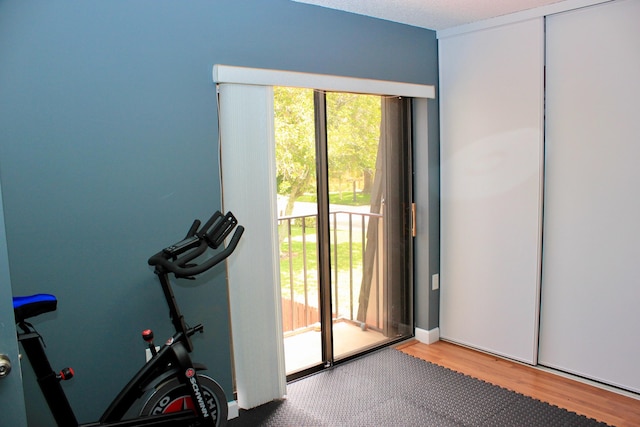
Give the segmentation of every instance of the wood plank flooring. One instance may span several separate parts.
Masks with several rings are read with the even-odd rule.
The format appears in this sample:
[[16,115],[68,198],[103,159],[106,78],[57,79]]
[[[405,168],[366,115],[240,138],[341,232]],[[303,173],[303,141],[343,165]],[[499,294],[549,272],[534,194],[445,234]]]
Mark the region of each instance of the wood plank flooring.
[[640,400],[630,397],[577,381],[540,369],[443,341],[428,345],[415,341],[411,341],[395,347],[408,354],[485,381],[606,423],[613,426],[622,427],[640,426]]

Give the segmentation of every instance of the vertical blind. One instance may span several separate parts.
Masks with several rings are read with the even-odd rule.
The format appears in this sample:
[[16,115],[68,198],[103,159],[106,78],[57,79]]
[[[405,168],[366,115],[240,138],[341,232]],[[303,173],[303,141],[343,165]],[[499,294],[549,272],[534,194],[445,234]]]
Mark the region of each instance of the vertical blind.
[[224,209],[232,211],[245,228],[245,233],[233,256],[228,260],[228,277],[236,387],[239,407],[246,409],[283,397],[286,389],[279,286],[279,269],[277,227],[275,153],[273,125],[273,89],[269,86],[257,86],[234,84],[223,84],[219,86],[220,111],[219,116],[223,198]]

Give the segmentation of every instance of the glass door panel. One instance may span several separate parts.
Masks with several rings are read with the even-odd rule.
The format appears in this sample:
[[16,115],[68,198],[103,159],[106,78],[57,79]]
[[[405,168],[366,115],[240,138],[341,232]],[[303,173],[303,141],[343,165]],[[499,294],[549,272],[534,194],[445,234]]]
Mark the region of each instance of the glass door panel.
[[318,268],[316,173],[314,106],[313,90],[281,87],[275,87],[274,92],[274,126],[276,146],[278,210],[278,227],[280,250],[280,276],[284,342],[285,346],[285,365],[287,374],[300,371],[322,363]]
[[411,217],[410,100],[394,97],[320,92],[304,89],[274,88],[275,130],[277,168],[281,282],[286,371],[289,376],[317,367],[329,366],[336,361],[412,334]]
[[333,358],[338,360],[411,334],[411,278],[409,273],[411,240],[410,227],[410,180],[408,127],[408,102],[399,98],[341,93],[326,93],[326,100],[330,233]]

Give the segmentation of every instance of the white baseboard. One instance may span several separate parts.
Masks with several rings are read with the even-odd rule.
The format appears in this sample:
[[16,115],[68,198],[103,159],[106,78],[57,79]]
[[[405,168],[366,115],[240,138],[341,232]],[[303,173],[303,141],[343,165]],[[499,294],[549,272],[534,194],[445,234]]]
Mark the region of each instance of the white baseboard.
[[415,328],[415,338],[422,343],[427,344],[432,344],[439,341],[439,328],[435,328],[430,330],[426,330],[418,328]]
[[228,403],[228,420],[236,418],[239,416],[239,409],[237,401],[231,401],[229,402]]

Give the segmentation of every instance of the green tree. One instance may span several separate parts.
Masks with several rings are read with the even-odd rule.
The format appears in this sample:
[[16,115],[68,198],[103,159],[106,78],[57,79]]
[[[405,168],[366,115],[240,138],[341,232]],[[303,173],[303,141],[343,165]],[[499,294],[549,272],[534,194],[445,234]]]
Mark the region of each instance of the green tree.
[[364,184],[362,192],[369,193],[376,160],[380,133],[381,109],[381,100],[380,96],[333,92],[327,94],[327,124],[329,159],[332,176],[341,180],[363,180]]
[[277,177],[277,194],[289,196],[284,215],[291,215],[295,201],[306,192],[315,191],[315,138],[313,90],[285,87],[274,87],[274,121],[276,149]]
[[[369,193],[374,171],[380,134],[381,100],[380,96],[333,92],[326,94],[328,148],[330,179],[337,185],[344,180],[363,180],[363,193]],[[315,193],[315,135],[313,90],[287,87],[274,87],[275,132],[278,194],[288,196],[288,202],[284,214],[290,216],[296,199],[309,192]]]

